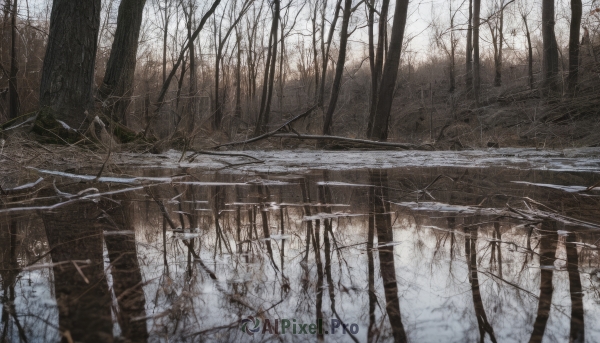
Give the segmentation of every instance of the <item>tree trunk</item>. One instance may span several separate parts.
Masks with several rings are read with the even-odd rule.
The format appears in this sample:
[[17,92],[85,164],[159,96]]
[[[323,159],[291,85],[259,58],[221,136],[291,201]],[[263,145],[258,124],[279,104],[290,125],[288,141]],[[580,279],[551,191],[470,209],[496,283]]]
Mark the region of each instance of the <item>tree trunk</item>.
[[333,114],[335,110],[339,93],[341,87],[341,83],[346,57],[346,51],[348,36],[348,29],[352,7],[352,0],[345,0],[342,25],[340,34],[340,38],[338,58],[336,65],[336,71],[333,82],[329,104],[324,120],[323,135],[332,135],[332,130]]
[[261,93],[261,100],[258,117],[257,118],[255,130],[255,136],[257,136],[262,132],[260,132],[262,125],[263,117],[263,112],[265,107],[268,90],[269,74],[272,57],[271,56],[273,53],[272,49],[273,39],[272,30],[269,38],[269,42],[267,50],[267,57],[265,61],[265,67],[263,79],[263,85]]
[[456,81],[455,72],[456,68],[455,57],[455,49],[456,47],[454,35],[454,16],[452,12],[452,7],[450,1],[450,59],[449,76],[450,86],[449,91],[450,93],[454,92],[456,85]]
[[102,84],[99,90],[100,97],[104,102],[108,101],[107,112],[113,120],[127,124],[126,117],[126,110],[130,103],[133,92],[133,85],[136,63],[137,52],[140,29],[142,21],[143,11],[146,0],[123,0],[119,7],[117,21],[117,25],[109,59],[107,63],[106,70]]
[[530,89],[533,89],[534,85],[533,66],[533,50],[532,46],[530,33],[527,22],[527,16],[522,14],[522,18],[525,26],[527,42],[528,46],[528,73],[529,85]]
[[317,101],[317,105],[322,108],[324,103],[325,84],[328,64],[329,54],[331,44],[337,21],[339,16],[339,12],[341,8],[341,0],[338,0],[336,5],[334,17],[329,30],[327,42],[325,44],[324,37],[325,9],[328,1],[324,1],[323,8],[323,14],[321,20],[321,44],[322,64],[321,81],[319,89],[319,95]]
[[579,49],[580,51],[579,42],[580,30],[582,14],[582,0],[571,0],[571,12],[572,12],[570,29],[569,44],[569,63],[568,86],[568,93],[575,94],[578,81],[579,57]]
[[[197,79],[195,55],[195,47],[193,42],[189,50],[189,66],[190,70],[189,81],[189,106],[188,111],[189,117],[188,128],[188,132],[191,133],[194,131],[195,126],[196,114],[198,106],[197,105],[198,100],[197,97]],[[188,41],[192,41],[192,27],[194,19],[194,14],[193,2],[190,0],[189,5],[189,11],[187,27],[187,37]]]
[[169,5],[168,0],[165,0],[164,17],[163,44],[162,69],[162,77],[163,85],[166,81],[167,77],[166,70],[167,52],[167,48],[168,26],[169,17],[168,13]]
[[469,0],[469,9],[468,7],[469,15],[466,40],[467,40],[466,45],[465,81],[466,87],[466,92],[471,92],[473,87],[473,48],[472,44],[473,26],[472,27],[473,20],[473,16],[472,1],[474,0]]
[[554,31],[555,21],[555,17],[554,0],[542,0],[542,27],[543,49],[543,60],[544,92],[546,96],[550,96],[558,90],[557,75],[558,77],[558,49]]
[[213,124],[212,126],[215,131],[221,128],[222,116],[220,96],[219,92],[220,82],[220,68],[222,56],[221,35],[220,28],[219,26],[218,41],[214,42],[216,43],[217,49],[215,59],[215,63],[214,88],[214,107]]
[[476,103],[479,104],[479,97],[481,81],[480,74],[480,63],[479,44],[480,12],[480,8],[481,0],[474,0],[473,7],[473,89],[473,93]]
[[283,22],[281,26],[282,37],[281,37],[279,65],[279,80],[278,102],[279,111],[282,116],[283,112],[283,96],[284,96],[283,92],[284,90],[285,76],[284,72],[285,72],[284,66],[285,54],[285,44],[284,27]]
[[101,0],[74,1],[66,0],[54,0],[50,20],[50,27],[47,46],[42,71],[40,87],[40,107],[58,119],[63,121],[73,128],[79,129],[86,118],[85,111],[89,109],[92,104],[92,89],[94,81],[94,70],[99,29],[101,5]]
[[280,0],[273,0],[273,14],[272,25],[270,35],[269,46],[265,70],[265,75],[263,83],[263,88],[261,100],[261,105],[254,133],[255,137],[268,131],[268,127],[271,101],[272,97],[274,81],[275,68],[277,52],[280,4]]
[[[389,6],[389,0],[383,0],[381,8],[381,14],[379,20],[377,49],[375,53],[375,59],[373,67],[371,71],[371,100],[367,130],[367,136],[369,136],[372,129],[373,123],[375,116],[377,104],[379,86],[383,65],[383,59],[385,40],[385,34],[387,30],[387,17]],[[372,39],[371,35],[369,39]]]
[[236,86],[235,84],[236,89],[235,108],[235,115],[237,118],[241,118],[242,111],[241,104],[241,76],[242,78],[241,69],[241,56],[242,58],[241,49],[241,36],[236,27],[236,46],[237,50],[236,71]]
[[[504,7],[501,7],[499,15],[499,22],[497,36],[497,44],[495,60],[495,70],[494,87],[500,87],[502,83],[502,70],[503,48],[503,19]],[[503,6],[503,3],[500,4]]]
[[399,65],[407,15],[408,4],[409,0],[399,0],[396,4],[391,38],[387,55],[380,83],[376,112],[371,133],[369,139],[376,139],[382,141],[386,141],[388,136],[388,128],[390,115],[394,94]]
[[270,119],[270,110],[273,92],[274,84],[275,70],[276,66],[278,41],[278,27],[280,8],[280,0],[274,0],[275,10],[276,25],[274,25],[273,36],[273,41],[272,52],[269,75],[268,85],[268,89],[265,108],[262,118],[263,118],[262,124],[260,129],[261,133],[267,132]]
[[18,10],[17,5],[17,0],[13,1],[11,16],[11,59],[9,81],[9,118],[12,119],[19,117],[20,105],[18,93],[17,72],[18,74],[19,69],[16,45],[17,39],[17,27],[16,23]]
[[315,0],[313,12],[312,23],[312,32],[313,54],[314,75],[315,79],[314,100],[316,102],[318,98],[319,90],[320,77],[319,68],[318,58],[317,37],[317,27],[316,25],[318,2],[319,1]]

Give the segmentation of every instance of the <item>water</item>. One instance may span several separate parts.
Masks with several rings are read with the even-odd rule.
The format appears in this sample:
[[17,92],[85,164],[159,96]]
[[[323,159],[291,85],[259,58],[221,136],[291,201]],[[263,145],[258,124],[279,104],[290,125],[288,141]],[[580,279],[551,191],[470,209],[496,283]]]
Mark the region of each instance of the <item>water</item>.
[[[470,166],[410,167],[388,169],[306,170],[272,173],[233,171],[206,172],[189,168],[136,168],[121,171],[134,177],[98,180],[61,173],[38,172],[46,179],[2,197],[0,212],[1,342],[71,342],[254,342],[278,340],[288,342],[322,341],[343,342],[478,342],[483,335],[485,342],[567,342],[571,338],[587,342],[600,342],[600,261],[597,247],[600,243],[600,188],[587,189],[600,180],[598,170],[536,170],[493,165],[479,168]],[[92,170],[76,170],[70,174],[95,176]]]

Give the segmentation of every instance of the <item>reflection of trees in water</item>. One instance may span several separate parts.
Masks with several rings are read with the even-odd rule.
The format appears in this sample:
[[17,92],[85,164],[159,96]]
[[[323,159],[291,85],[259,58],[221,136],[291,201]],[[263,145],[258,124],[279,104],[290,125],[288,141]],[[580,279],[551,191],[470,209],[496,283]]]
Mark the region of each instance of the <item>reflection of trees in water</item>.
[[[405,295],[401,307],[398,293],[419,295],[419,288],[431,287],[434,297],[449,299],[430,303],[427,311],[442,311],[465,324],[465,332],[455,332],[458,341],[487,336],[502,342],[506,337],[505,323],[510,321],[519,332],[517,340],[528,334],[545,319],[535,314],[538,305],[554,308],[544,291],[537,299],[537,283],[548,283],[547,270],[537,270],[537,255],[546,237],[542,227],[514,227],[522,222],[492,216],[403,210],[391,217],[390,212],[402,208],[387,201],[407,198],[429,199],[427,193],[398,190],[430,184],[437,175],[405,174],[395,171],[372,171],[368,173],[291,176],[292,185],[282,186],[260,184],[231,186],[173,185],[154,186],[152,193],[163,203],[171,219],[183,229],[200,227],[197,236],[182,241],[166,222],[163,232],[163,216],[154,202],[135,194],[131,199],[115,199],[123,205],[82,203],[72,207],[84,212],[105,211],[82,219],[107,231],[136,230],[138,242],[130,235],[105,235],[109,260],[115,299],[104,296],[106,304],[93,311],[96,317],[109,313],[112,301],[123,336],[156,337],[173,340],[200,340],[243,341],[246,337],[237,329],[237,320],[254,313],[266,318],[294,317],[306,322],[321,318],[339,318],[346,323],[357,322],[361,325],[360,339],[370,341],[419,339],[429,337],[423,328],[432,317],[420,309],[421,304]],[[470,172],[455,176],[455,183],[442,179],[426,190],[437,200],[466,204],[485,204],[500,202],[498,194],[485,200],[485,192],[495,192],[483,173]],[[578,250],[567,243],[568,272],[555,275],[571,281],[571,338],[576,339],[583,334],[583,297],[587,285],[575,282],[580,277],[576,260],[583,259],[589,264],[598,262],[589,249]],[[96,272],[96,287],[100,287],[104,276],[103,264],[79,265],[90,284]],[[354,188],[315,183],[316,180],[341,180],[357,184],[371,184],[375,187]],[[57,281],[83,279],[72,263],[62,267],[68,275],[56,274]],[[369,213],[369,217],[341,218],[326,217],[345,210],[357,214]],[[96,248],[85,252],[85,259],[102,260]],[[583,233],[579,240],[592,243],[599,237]],[[105,333],[112,335],[112,319],[106,316]],[[215,180],[232,181],[230,176],[209,176]],[[523,312],[534,314],[522,316],[518,323],[511,316]],[[332,208],[331,203],[347,203],[352,207]],[[404,242],[394,251],[394,230],[397,239]],[[283,241],[276,237],[277,232],[291,236]],[[303,222],[303,216],[325,215]],[[556,325],[546,316],[544,326]],[[71,207],[62,218],[73,217]],[[291,340],[301,341],[305,338],[286,336]],[[280,207],[269,194],[276,194]],[[313,338],[326,341],[327,335]]]
[[14,303],[16,298],[15,289],[15,285],[19,272],[18,268],[17,253],[19,243],[18,238],[17,221],[8,216],[5,223],[0,223],[0,239],[5,245],[0,247],[2,250],[2,259],[0,263],[2,287],[3,294],[1,299],[2,303],[1,324],[1,329],[0,342],[5,342],[7,340],[11,326],[11,319],[17,329],[19,338],[26,342],[27,340],[25,330],[16,312]]
[[[122,331],[122,335],[132,342],[145,342],[148,338],[148,334],[145,321],[138,319],[145,317],[146,298],[142,287],[144,282],[141,274],[135,239],[134,226],[131,220],[131,201],[125,196],[121,196],[112,200],[117,201],[121,205],[117,205],[113,202],[106,202],[101,223],[106,231],[105,243],[111,267],[110,271],[113,283],[112,288],[118,304],[117,318]],[[128,231],[124,235],[110,233]]]
[[576,234],[570,232],[566,238],[567,269],[569,277],[569,286],[571,302],[570,342],[577,343],[582,343],[585,341],[583,297],[581,278],[579,270],[579,259],[577,247],[574,243],[579,241],[576,238]]
[[536,318],[533,325],[533,329],[529,343],[542,342],[544,334],[549,317],[552,303],[553,287],[552,283],[553,275],[553,271],[556,252],[558,237],[556,230],[556,223],[553,221],[543,221],[541,228],[541,235],[539,245],[539,264],[541,269],[540,274],[539,298]]
[[64,342],[76,341],[85,342],[110,342],[113,338],[113,326],[110,307],[111,299],[104,271],[102,236],[101,226],[97,225],[97,220],[103,213],[94,202],[88,201],[73,205],[68,205],[55,212],[43,212],[42,216],[51,252],[52,262],[56,264],[67,261],[72,262],[58,265],[53,268],[55,293],[59,314],[59,325]]
[[380,269],[381,276],[383,280],[386,312],[388,316],[392,330],[395,342],[406,342],[407,339],[401,317],[398,294],[398,288],[396,276],[396,271],[394,259],[394,246],[385,244],[394,241],[389,204],[386,199],[389,199],[388,188],[387,172],[380,170],[369,170],[371,184],[374,185],[372,194],[373,202],[375,227],[377,232]]
[[[493,328],[489,322],[487,317],[486,312],[482,298],[479,281],[477,258],[478,253],[477,248],[478,230],[478,226],[466,224],[464,229],[465,235],[465,257],[466,257],[473,302],[480,335],[480,342],[484,342],[486,332],[488,334],[491,341],[496,343],[496,339]],[[476,218],[469,217],[464,219],[471,221]]]

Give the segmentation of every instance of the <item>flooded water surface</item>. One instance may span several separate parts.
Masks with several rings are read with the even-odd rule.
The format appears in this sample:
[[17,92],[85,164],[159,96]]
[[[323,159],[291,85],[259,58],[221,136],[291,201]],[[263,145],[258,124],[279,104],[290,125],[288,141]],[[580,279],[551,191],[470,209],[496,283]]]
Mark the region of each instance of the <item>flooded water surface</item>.
[[0,211],[0,262],[1,306],[0,342],[318,342],[600,342],[600,186],[600,170],[592,168],[562,170],[493,164],[482,167],[466,165],[333,170],[319,169],[268,172],[227,169],[212,172],[192,168],[134,168],[96,179],[96,171],[77,170],[66,173],[29,170],[31,183],[3,188]]

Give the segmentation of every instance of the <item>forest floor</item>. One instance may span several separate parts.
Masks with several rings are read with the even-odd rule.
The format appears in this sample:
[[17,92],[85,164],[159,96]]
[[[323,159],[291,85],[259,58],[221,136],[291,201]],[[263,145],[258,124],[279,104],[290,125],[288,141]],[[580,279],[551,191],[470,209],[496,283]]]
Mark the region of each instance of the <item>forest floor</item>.
[[43,145],[34,141],[13,137],[5,140],[0,150],[0,188],[6,190],[43,178],[47,181],[63,173],[85,175],[79,181],[91,181],[100,177],[115,177],[119,178],[143,176],[157,177],[196,173],[260,174],[303,173],[313,170],[327,170],[338,171],[345,170],[424,167],[505,167],[522,169],[591,172],[600,172],[600,147],[552,149],[520,148],[491,148],[457,151],[418,151],[414,150],[388,151],[361,150],[355,151],[329,151],[316,149],[224,151],[195,154],[188,152],[182,157],[182,152],[173,149],[157,154],[139,153],[123,151],[119,152],[96,151],[76,146]]

